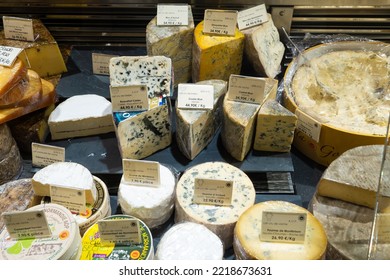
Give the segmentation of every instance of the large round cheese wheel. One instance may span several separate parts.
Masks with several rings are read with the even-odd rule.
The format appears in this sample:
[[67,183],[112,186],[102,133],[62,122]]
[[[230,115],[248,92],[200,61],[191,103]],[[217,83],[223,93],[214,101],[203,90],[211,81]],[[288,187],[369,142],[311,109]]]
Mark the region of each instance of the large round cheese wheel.
[[[326,234],[320,222],[307,210],[301,207],[291,203],[282,201],[269,201],[256,204],[241,215],[236,225],[234,233],[234,241],[233,245],[235,254],[237,259],[275,260],[280,259],[285,260],[289,259],[296,260],[318,260],[325,257],[327,242]],[[262,215],[263,211],[289,212],[296,213],[306,213],[307,215],[305,238],[303,243],[289,243],[269,242],[261,241],[260,237],[262,225]]]
[[4,157],[3,159],[0,159],[0,184],[16,179],[20,174],[22,170],[23,166],[22,159],[17,145],[15,141],[13,139],[13,143],[9,151]]
[[14,143],[14,139],[11,134],[11,132],[7,124],[5,123],[1,124],[0,125],[0,159],[2,159],[4,158],[6,154],[8,154],[11,148],[11,147]]
[[[175,222],[188,221],[203,224],[218,236],[223,242],[226,249],[232,246],[234,227],[240,215],[255,203],[255,190],[252,182],[248,176],[241,170],[227,163],[221,162],[209,162],[194,166],[185,171],[179,180],[176,188],[175,217]],[[193,203],[195,180],[196,177],[205,179],[228,180],[233,182],[232,200],[230,206],[224,206],[200,204]]]

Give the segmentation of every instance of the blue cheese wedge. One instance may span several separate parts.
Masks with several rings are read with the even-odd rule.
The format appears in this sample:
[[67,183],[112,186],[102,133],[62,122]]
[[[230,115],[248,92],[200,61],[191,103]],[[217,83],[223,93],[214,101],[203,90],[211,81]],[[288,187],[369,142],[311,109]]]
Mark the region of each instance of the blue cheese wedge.
[[214,89],[214,106],[212,110],[193,110],[176,108],[176,138],[178,147],[184,156],[191,160],[195,158],[212,140],[216,132],[222,124],[222,104],[224,96],[227,90],[227,82],[222,80],[204,80],[195,84],[208,85],[213,85]]

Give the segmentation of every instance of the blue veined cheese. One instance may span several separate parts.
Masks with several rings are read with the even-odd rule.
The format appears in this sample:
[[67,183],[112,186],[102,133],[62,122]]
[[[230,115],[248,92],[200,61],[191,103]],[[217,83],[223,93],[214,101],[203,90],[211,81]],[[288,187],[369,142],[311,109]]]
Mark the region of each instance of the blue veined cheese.
[[[184,172],[177,184],[176,190],[175,213],[175,223],[187,221],[202,224],[217,235],[222,240],[225,249],[231,248],[233,239],[233,233],[236,222],[241,214],[247,209],[253,205],[255,201],[255,190],[252,182],[248,176],[241,170],[227,163],[221,162],[207,162],[190,168]],[[229,206],[210,205],[193,203],[195,182],[195,178],[223,180],[233,181],[233,187],[231,205]]]
[[240,31],[245,35],[245,45],[244,52],[249,61],[252,65],[256,73],[262,76],[273,78],[279,74],[281,70],[281,63],[284,54],[285,48],[280,39],[279,33],[273,22],[271,15],[268,13],[268,21],[260,25]]
[[195,84],[206,85],[213,85],[214,89],[214,108],[211,110],[200,110],[180,109],[176,107],[176,137],[178,148],[188,159],[192,160],[211,142],[216,132],[222,124],[222,106],[223,98],[227,90],[227,82],[222,80],[204,80]]
[[257,122],[253,149],[260,151],[285,152],[290,152],[297,120],[296,115],[292,113],[276,101],[274,100],[268,100],[262,105],[257,117]]
[[188,26],[157,26],[157,17],[154,17],[148,24],[146,28],[146,40],[147,54],[151,56],[155,56],[159,55],[168,57],[172,59],[172,61],[174,72],[175,85],[181,83],[185,83],[191,80],[192,49],[194,29],[194,23],[191,6],[188,6],[189,10],[188,17]]
[[[262,104],[247,103],[229,100],[226,94],[223,104],[223,121],[221,133],[221,137],[223,145],[228,153],[234,158],[240,161],[243,161],[253,145],[253,140],[255,131],[257,114]],[[277,80],[269,78],[264,78],[266,82],[265,84],[264,97],[262,103],[268,100],[275,99],[277,88]]]
[[190,222],[182,222],[174,225],[167,231],[163,235],[157,247],[155,258],[158,260],[223,260],[224,250],[223,245],[220,239],[204,225]]

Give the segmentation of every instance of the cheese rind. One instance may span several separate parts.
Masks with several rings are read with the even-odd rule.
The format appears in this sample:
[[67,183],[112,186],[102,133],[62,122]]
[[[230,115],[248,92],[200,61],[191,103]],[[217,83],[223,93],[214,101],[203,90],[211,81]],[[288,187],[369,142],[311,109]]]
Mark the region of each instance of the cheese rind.
[[13,141],[13,145],[11,147],[9,151],[4,157],[4,158],[0,160],[0,184],[10,181],[14,179],[19,176],[22,170],[23,166],[23,164],[21,156],[17,145],[15,141]]
[[27,73],[27,69],[25,65],[20,59],[16,59],[16,60],[13,65],[9,67],[0,65],[0,98],[5,95],[15,86],[25,77]]
[[5,155],[8,154],[14,142],[14,138],[12,136],[10,129],[8,125],[8,124],[3,123],[5,124],[0,124],[0,159],[4,158]]

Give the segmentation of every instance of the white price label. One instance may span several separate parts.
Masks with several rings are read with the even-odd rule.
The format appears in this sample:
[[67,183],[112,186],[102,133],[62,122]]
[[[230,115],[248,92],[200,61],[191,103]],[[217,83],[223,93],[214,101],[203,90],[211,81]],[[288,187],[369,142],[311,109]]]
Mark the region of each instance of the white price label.
[[229,36],[234,36],[235,34],[237,22],[237,16],[238,12],[230,10],[220,10],[206,9],[204,16],[204,22],[203,33],[210,34]]
[[247,29],[248,28],[262,24],[268,21],[268,16],[265,4],[262,4],[257,6],[241,11],[238,12],[238,16],[237,21],[239,30]]
[[69,210],[74,213],[81,214],[86,214],[87,209],[86,208],[86,195],[84,189],[72,188],[56,185],[50,185],[50,193],[51,203],[59,204],[65,207]]
[[234,101],[262,104],[264,99],[265,83],[266,83],[265,79],[261,78],[252,77],[236,75],[231,75],[229,81],[228,99]]
[[50,145],[36,143],[32,143],[32,165],[36,167],[44,167],[57,162],[64,162],[65,160],[65,148],[61,147],[58,147]]
[[139,221],[136,219],[112,219],[110,220],[102,220],[98,221],[98,225],[100,237],[103,242],[124,243],[130,243],[141,244],[141,237],[139,225]]
[[25,41],[35,41],[35,39],[32,19],[30,19],[14,17],[3,16],[4,34],[6,39],[11,39]]
[[317,121],[316,120],[305,113],[298,109],[295,112],[295,113],[298,119],[297,122],[297,130],[298,130],[304,133],[309,137],[314,140],[314,141],[319,142],[320,138],[322,125]]
[[127,86],[118,86],[114,87],[110,86],[110,92],[112,107],[113,112],[130,111],[143,111],[149,109],[149,102],[147,90],[147,86],[143,85],[131,85]]
[[221,205],[226,206],[230,206],[231,204],[234,182],[229,180],[222,180],[199,178],[195,178],[194,195],[193,199],[193,203],[202,204]]
[[23,49],[21,48],[17,48],[5,46],[0,46],[0,65],[9,67],[12,66],[18,56]]
[[189,13],[189,9],[187,4],[158,4],[157,7],[157,25],[160,26],[186,26],[190,23],[188,21]]
[[213,109],[214,105],[214,87],[211,85],[182,84],[181,84],[179,84],[178,87],[177,107],[181,109]]
[[98,53],[92,53],[92,66],[93,74],[100,75],[109,75],[109,62],[111,58],[117,56],[115,55],[104,54]]
[[138,185],[159,186],[160,184],[160,167],[158,162],[150,161],[139,160],[123,159],[123,173],[125,182],[132,184]]

